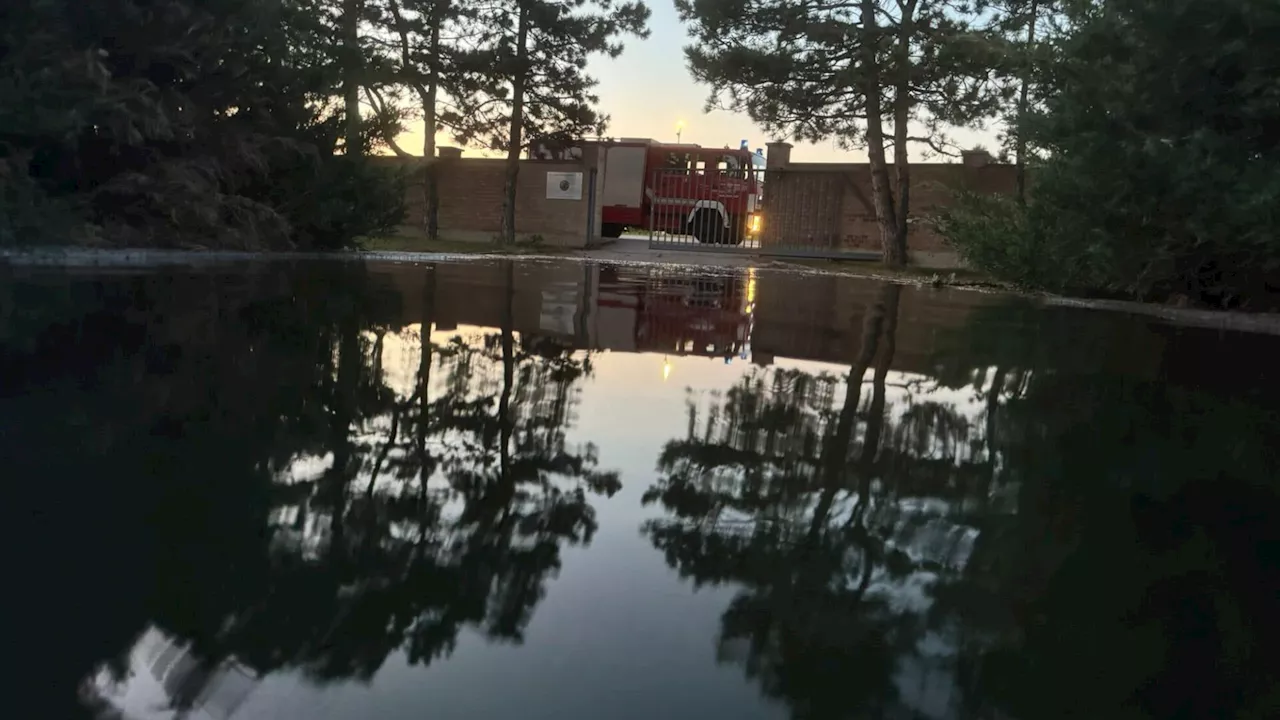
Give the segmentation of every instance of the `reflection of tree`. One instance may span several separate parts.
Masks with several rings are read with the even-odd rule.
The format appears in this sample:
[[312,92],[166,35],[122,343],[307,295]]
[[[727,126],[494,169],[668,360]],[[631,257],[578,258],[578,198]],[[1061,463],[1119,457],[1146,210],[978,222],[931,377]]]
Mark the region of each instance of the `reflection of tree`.
[[[837,406],[837,378],[790,371],[749,374],[700,420],[696,406],[691,404],[688,437],[668,443],[659,460],[660,481],[646,493],[645,501],[661,503],[669,516],[646,524],[645,531],[673,567],[696,583],[734,582],[745,587],[724,614],[719,643],[721,658],[739,660],[767,693],[788,699],[798,717],[872,716],[901,703],[896,683],[899,657],[912,653],[923,628],[899,609],[893,591],[926,565],[940,570],[956,553],[957,527],[905,507],[904,500],[925,490],[911,484],[915,471],[945,462],[955,443],[915,441],[927,432],[964,424],[937,405],[918,404],[903,411],[889,402],[889,371],[895,350],[899,286],[886,285],[864,315],[861,347],[844,382],[845,391]],[[934,539],[953,545],[922,554],[918,547]],[[867,372],[871,373],[871,395],[862,393]]]
[[[1155,369],[1120,365],[1108,348],[1132,347],[1140,326],[1125,316],[1059,317],[1014,306],[978,313],[953,344],[940,344],[934,378],[895,377],[889,372],[894,326],[873,307],[864,315],[863,342],[843,394],[836,379],[788,371],[755,372],[705,409],[693,403],[686,437],[669,442],[659,460],[660,479],[645,496],[666,511],[644,531],[672,566],[695,583],[731,584],[740,589],[722,617],[718,648],[722,659],[740,663],[768,694],[786,699],[797,717],[1264,717],[1273,715],[1280,581],[1268,558],[1280,544],[1276,490],[1280,428],[1261,392],[1233,378],[1186,372],[1187,357],[1167,354]],[[1195,349],[1184,331],[1143,339]],[[873,368],[869,398],[858,382]]]
[[[150,621],[212,663],[231,655],[259,673],[286,666],[304,667],[315,679],[369,678],[397,648],[419,663],[447,653],[467,626],[493,639],[519,640],[566,543],[588,543],[597,527],[590,496],[617,490],[618,475],[599,471],[595,449],[568,442],[581,380],[591,372],[589,359],[515,333],[510,317],[495,333],[430,342],[434,272],[424,272],[425,322],[409,385],[389,379],[384,358],[392,346],[419,345],[417,334],[401,330],[399,297],[357,266],[334,263],[182,279],[120,277],[96,287],[57,276],[18,288],[47,319],[9,315],[0,329],[0,364],[19,386],[44,387],[41,397],[5,399],[0,414],[26,417],[22,429],[0,439],[18,474],[103,478],[69,506],[39,493],[28,504],[64,521],[70,535],[116,559],[107,565],[70,556],[18,572],[45,594],[66,585],[65,599],[113,589],[81,622],[49,622],[59,635],[45,642],[60,651],[45,667],[65,667],[64,701],[93,663],[117,656]],[[70,432],[79,439],[64,453],[35,460],[27,447],[52,447]],[[47,616],[46,599],[29,607],[33,617]],[[18,532],[47,537],[49,529],[34,526]]]
[[317,334],[309,323],[360,298],[365,315],[384,313],[384,297],[350,266],[334,264],[295,274],[281,264],[241,273],[120,274],[89,280],[49,272],[17,284],[23,310],[0,330],[0,367],[22,394],[6,396],[0,404],[5,429],[0,440],[12,476],[59,478],[59,483],[24,483],[13,501],[29,510],[14,531],[41,544],[12,572],[26,590],[19,599],[24,614],[45,631],[27,656],[53,694],[50,716],[71,716],[52,709],[76,695],[76,686],[95,662],[120,654],[149,621],[163,614],[171,625],[186,629],[215,628],[248,599],[243,591],[267,572],[263,539],[274,464],[322,443],[322,412],[318,412],[307,389],[316,378]]
[[617,475],[597,471],[594,447],[574,448],[566,440],[580,381],[590,370],[589,359],[516,340],[511,317],[511,269],[508,265],[506,315],[500,331],[470,338],[459,336],[438,345],[428,335],[431,308],[426,306],[416,378],[402,398],[380,381],[381,332],[339,336],[322,395],[329,397],[331,465],[314,481],[287,485],[289,517],[294,528],[306,528],[306,515],[324,516],[320,536],[294,533],[295,543],[277,544],[275,577],[261,607],[222,642],[260,668],[302,663],[318,678],[371,677],[390,651],[404,646],[412,662],[426,661],[450,652],[462,627],[475,627],[490,638],[519,640],[550,574],[558,569],[561,544],[589,542],[596,526],[588,494],[616,491]]
[[998,310],[979,313],[939,358],[939,378],[951,384],[966,376],[1004,378],[990,451],[998,460],[1010,511],[988,516],[963,579],[936,588],[935,621],[961,622],[982,639],[965,646],[959,662],[972,669],[965,693],[1020,717],[1261,717],[1274,715],[1278,637],[1271,620],[1279,609],[1280,581],[1267,555],[1280,545],[1275,522],[1280,513],[1273,481],[1280,473],[1278,418],[1263,409],[1275,406],[1275,385],[1259,387],[1221,367],[1222,350],[1213,345],[1247,349],[1251,339],[1158,326],[1119,314],[1052,313],[1016,302]]

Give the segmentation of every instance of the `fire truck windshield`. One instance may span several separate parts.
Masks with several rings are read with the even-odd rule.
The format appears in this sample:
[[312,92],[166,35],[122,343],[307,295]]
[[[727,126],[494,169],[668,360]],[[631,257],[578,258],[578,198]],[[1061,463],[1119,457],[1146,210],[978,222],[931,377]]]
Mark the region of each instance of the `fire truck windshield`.
[[742,167],[741,159],[734,155],[727,154],[717,157],[717,169],[722,176],[741,178],[745,176]]

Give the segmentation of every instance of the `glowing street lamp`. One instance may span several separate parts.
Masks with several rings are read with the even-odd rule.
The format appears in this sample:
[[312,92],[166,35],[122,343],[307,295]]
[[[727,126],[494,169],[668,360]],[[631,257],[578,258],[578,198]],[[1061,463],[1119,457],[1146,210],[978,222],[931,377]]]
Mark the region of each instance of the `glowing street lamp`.
[[676,122],[677,139],[677,143],[681,143],[682,132],[686,124],[684,120],[680,120]]

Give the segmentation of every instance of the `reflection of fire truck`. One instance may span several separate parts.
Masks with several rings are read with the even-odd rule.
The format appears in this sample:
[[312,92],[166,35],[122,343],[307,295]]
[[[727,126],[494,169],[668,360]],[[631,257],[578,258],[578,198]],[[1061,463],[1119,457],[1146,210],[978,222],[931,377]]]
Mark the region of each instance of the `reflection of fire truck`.
[[628,306],[634,308],[634,350],[721,358],[746,357],[749,352],[755,289],[754,272],[744,276],[703,276],[667,271],[635,271],[607,268],[602,271],[601,284],[616,299],[606,304],[621,305],[620,299],[629,296],[635,299]]
[[711,149],[692,144],[667,144],[648,139],[627,139],[593,142],[600,150],[599,165],[604,180],[600,200],[602,215],[602,236],[618,238],[627,227],[694,236],[701,243],[741,243],[746,236],[757,231],[761,221],[757,213],[761,198],[763,155],[743,147],[736,149]]

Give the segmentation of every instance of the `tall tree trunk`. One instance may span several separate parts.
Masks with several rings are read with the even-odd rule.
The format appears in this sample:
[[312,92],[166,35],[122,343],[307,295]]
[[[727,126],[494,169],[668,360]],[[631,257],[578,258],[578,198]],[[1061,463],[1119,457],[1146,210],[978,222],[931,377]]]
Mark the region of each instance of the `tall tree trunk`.
[[886,403],[886,381],[896,350],[896,329],[901,286],[894,283],[886,283],[882,289],[877,304],[881,312],[882,343],[873,378],[873,393],[867,416],[867,423],[861,455],[859,459],[860,474],[866,482],[873,475],[884,426],[884,414]]
[[877,55],[879,27],[875,0],[861,0],[861,18],[865,35],[860,44],[866,79],[864,88],[867,117],[867,140],[874,206],[880,231],[883,261],[889,266],[901,266],[905,259],[898,253],[897,236],[898,221],[895,214],[893,193],[886,160],[882,110],[881,67],[880,59]]
[[525,2],[521,0],[519,4],[516,45],[516,54],[512,84],[512,111],[509,128],[508,146],[500,239],[503,244],[512,245],[515,241],[515,203],[519,170],[520,155],[523,144],[522,137],[525,92],[528,69],[528,53],[529,13]]
[[451,0],[436,0],[431,21],[428,51],[431,59],[431,63],[425,97],[423,101],[424,144],[423,153],[426,170],[424,181],[427,237],[431,240],[437,240],[439,235],[439,197],[438,193],[436,147],[435,137],[437,121],[437,104],[440,74],[440,27]]
[[427,55],[430,59],[425,85],[421,80],[421,73],[411,51],[409,28],[397,0],[390,0],[389,5],[400,42],[401,64],[406,80],[417,93],[423,116],[423,146],[421,163],[423,174],[422,197],[424,212],[423,222],[428,239],[438,239],[439,200],[437,179],[438,175],[435,135],[438,115],[437,106],[440,77],[440,29],[452,0],[434,0],[431,14],[425,18],[429,28],[428,35]]
[[911,69],[911,43],[914,31],[914,16],[917,0],[908,0],[901,8],[901,17],[895,53],[894,71],[895,75],[894,120],[894,147],[897,187],[896,222],[893,249],[896,264],[904,264],[907,258],[907,247],[911,173],[908,154],[908,127],[911,111],[911,91],[910,87]]
[[[821,462],[824,491],[815,509],[815,514],[808,532],[808,539],[811,544],[820,530],[819,517],[824,520],[832,505],[842,477],[849,468],[848,457],[861,396],[863,378],[877,354],[880,337],[886,321],[886,296],[882,293],[875,302],[867,307],[863,320],[860,348],[847,376],[846,394],[837,422],[836,431],[825,439]],[[859,495],[858,507],[865,506],[865,495]],[[896,293],[893,297],[893,314],[896,319]]]
[[990,493],[995,484],[997,473],[997,413],[1006,378],[1006,368],[998,365],[986,394],[985,427],[985,455],[986,467],[985,486],[979,496],[985,499],[990,497]]
[[1029,89],[1038,10],[1038,0],[1031,0],[1029,13],[1026,44],[1024,50],[1024,64],[1019,93],[1015,154],[1016,178],[1016,196],[1019,203],[1025,203],[1026,187],[1026,153],[1025,124],[1029,101]]
[[[423,310],[420,322],[420,341],[421,347],[418,374],[418,420],[415,430],[415,451],[419,468],[420,498],[425,499],[425,488],[434,468],[428,451],[426,441],[429,434],[430,410],[429,392],[433,353],[431,334],[434,322],[434,297],[436,289],[436,266],[427,267],[423,291]],[[425,512],[425,506],[419,508],[419,512]]]
[[[392,408],[391,413],[392,421],[386,440],[378,451],[370,473],[370,478],[365,490],[366,510],[367,516],[371,517],[377,513],[371,512],[372,502],[375,496],[376,484],[382,470],[385,466],[391,450],[398,440],[400,420],[403,409],[397,402]],[[412,405],[412,397],[408,404]]]
[[346,128],[345,135],[346,155],[362,155],[364,150],[361,138],[361,120],[359,104],[359,94],[363,63],[363,59],[359,45],[359,20],[362,0],[343,0],[343,13],[341,21],[341,31],[344,63],[343,72],[343,91],[344,95]]
[[879,339],[884,319],[884,308],[882,302],[878,297],[877,301],[868,306],[864,314],[860,349],[847,377],[846,397],[838,418],[836,431],[831,441],[826,464],[830,467],[843,468],[847,459],[848,447],[852,439],[857,410],[860,403],[862,382],[865,375],[877,353]]
[[503,387],[499,403],[500,445],[499,467],[504,491],[504,500],[509,501],[509,495],[505,489],[511,481],[510,474],[511,464],[510,443],[513,432],[513,422],[511,416],[510,405],[514,382],[514,345],[513,341],[514,307],[514,264],[510,261],[505,261],[505,282],[504,305],[502,317],[501,341],[503,368]]
[[322,478],[320,491],[323,495],[330,512],[330,551],[336,557],[345,551],[345,526],[349,485],[354,480],[358,467],[351,438],[351,428],[356,419],[357,411],[356,405],[364,359],[360,341],[358,319],[352,316],[339,320],[339,341],[336,384],[331,385],[332,393],[330,400],[328,446],[333,450],[333,464]]
[[862,572],[855,596],[861,597],[869,583],[876,556],[876,546],[863,521],[869,503],[873,477],[877,475],[876,470],[879,447],[883,433],[887,374],[892,364],[896,349],[896,330],[901,286],[894,283],[885,283],[875,306],[883,339],[883,350],[877,362],[873,379],[873,393],[867,417],[867,426],[858,465],[858,499],[851,513],[847,526],[855,528],[855,536],[862,547]]
[[858,464],[859,485],[857,502],[850,518],[850,523],[858,521],[868,504],[871,486],[872,468],[883,430],[884,394],[884,381],[894,353],[898,299],[901,287],[887,282],[877,295],[876,301],[867,308],[862,335],[862,346],[857,363],[850,375],[850,383],[854,382],[853,372],[858,372],[859,393],[862,378],[880,350],[879,339],[883,336],[886,341],[886,349],[876,367],[873,385],[873,393],[863,445]]

